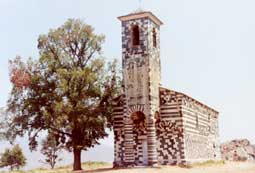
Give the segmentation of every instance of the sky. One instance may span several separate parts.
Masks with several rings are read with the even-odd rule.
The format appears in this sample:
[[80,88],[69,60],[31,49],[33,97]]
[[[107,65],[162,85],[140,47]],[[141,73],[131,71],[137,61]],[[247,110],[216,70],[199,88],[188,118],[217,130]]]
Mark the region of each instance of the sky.
[[[143,9],[151,11],[165,23],[161,28],[161,43],[162,85],[168,88],[183,92],[204,103],[220,111],[219,119],[220,137],[221,142],[237,138],[246,138],[255,143],[254,127],[255,117],[254,109],[255,87],[255,19],[254,0],[167,0],[143,0],[141,5]],[[96,33],[103,33],[106,37],[106,41],[103,47],[103,56],[110,60],[116,57],[121,63],[121,27],[117,17],[135,11],[139,6],[139,0],[53,0],[36,1],[32,0],[0,0],[0,107],[5,107],[11,88],[8,73],[8,60],[18,55],[26,59],[27,57],[38,58],[37,39],[40,34],[46,34],[50,29],[60,26],[69,18],[80,18],[95,28]],[[110,132],[110,137],[102,141],[102,145],[84,153],[84,160],[100,160],[113,161],[113,136]],[[21,144],[29,158],[29,165],[39,165],[33,161],[40,153],[29,153],[25,139],[20,139],[16,142]],[[98,157],[98,153],[106,152],[106,148],[109,153],[107,157],[103,158]],[[0,153],[7,146],[7,142],[0,142]],[[68,157],[70,162],[71,156],[67,154],[63,157]]]

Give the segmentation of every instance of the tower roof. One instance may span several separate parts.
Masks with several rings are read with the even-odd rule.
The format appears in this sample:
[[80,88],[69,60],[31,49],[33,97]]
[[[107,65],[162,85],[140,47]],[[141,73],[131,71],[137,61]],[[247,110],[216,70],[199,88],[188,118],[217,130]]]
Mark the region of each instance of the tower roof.
[[162,25],[163,23],[160,19],[155,16],[152,12],[148,11],[143,11],[139,9],[139,10],[134,12],[127,15],[121,16],[117,18],[121,21],[126,21],[136,19],[148,17],[149,18],[153,21],[158,25]]

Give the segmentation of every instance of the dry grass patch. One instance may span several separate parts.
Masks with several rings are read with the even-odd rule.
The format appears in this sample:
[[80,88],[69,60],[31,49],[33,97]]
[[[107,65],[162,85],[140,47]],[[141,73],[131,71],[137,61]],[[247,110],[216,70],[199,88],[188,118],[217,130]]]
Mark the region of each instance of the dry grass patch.
[[[60,166],[54,169],[39,168],[31,170],[25,171],[0,171],[0,173],[73,173],[72,169],[72,165],[68,165],[66,166]],[[93,170],[103,168],[111,168],[112,166],[112,164],[105,162],[86,162],[82,163],[82,168],[85,170]]]
[[[218,162],[212,161],[205,161],[207,162],[195,163],[191,164],[192,168],[188,169],[186,167],[176,166],[161,166],[154,168],[147,167],[145,168],[138,168],[118,169],[114,169],[112,168],[112,164],[103,162],[89,162],[83,163],[83,167],[84,171],[75,172],[77,173],[255,173],[255,163],[249,162],[230,162],[216,161]],[[42,168],[40,168],[28,171],[23,171],[3,172],[5,173],[74,173],[74,172],[72,172],[72,165],[68,165],[70,166],[62,166],[57,168],[53,170],[46,170]]]
[[216,166],[220,166],[225,164],[225,161],[223,160],[217,161],[211,160],[207,160],[209,161],[202,162],[198,162],[190,164],[191,167],[207,167]]

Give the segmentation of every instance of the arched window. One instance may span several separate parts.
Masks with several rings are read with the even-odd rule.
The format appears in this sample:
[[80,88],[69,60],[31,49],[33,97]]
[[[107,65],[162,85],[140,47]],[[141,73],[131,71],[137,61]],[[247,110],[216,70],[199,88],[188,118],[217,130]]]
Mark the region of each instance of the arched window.
[[155,114],[155,118],[156,122],[160,122],[160,115],[158,111],[156,111]]
[[157,47],[157,34],[155,28],[153,28],[153,47]]
[[132,42],[133,46],[135,46],[139,45],[139,38],[140,40],[139,35],[139,28],[136,24],[134,27],[133,25],[132,32]]

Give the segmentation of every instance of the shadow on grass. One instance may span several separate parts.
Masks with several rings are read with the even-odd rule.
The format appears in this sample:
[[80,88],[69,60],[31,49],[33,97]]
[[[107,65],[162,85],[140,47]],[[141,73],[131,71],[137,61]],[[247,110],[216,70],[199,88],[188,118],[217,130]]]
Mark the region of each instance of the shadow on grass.
[[110,171],[119,170],[115,168],[97,168],[99,169],[89,170],[85,170],[81,173],[95,173],[106,172]]

